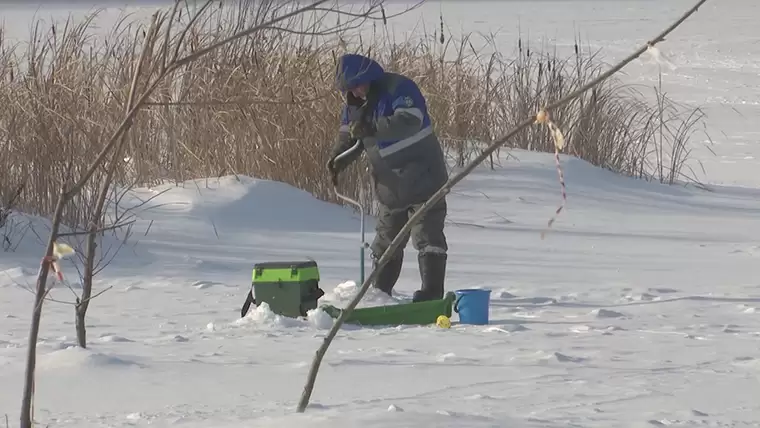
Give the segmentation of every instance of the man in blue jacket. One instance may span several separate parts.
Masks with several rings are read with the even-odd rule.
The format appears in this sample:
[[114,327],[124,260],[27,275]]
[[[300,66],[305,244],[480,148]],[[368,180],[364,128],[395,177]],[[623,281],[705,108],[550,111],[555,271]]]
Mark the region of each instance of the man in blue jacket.
[[[402,75],[386,71],[375,61],[362,55],[346,54],[340,58],[336,73],[336,86],[346,97],[338,137],[327,166],[335,183],[337,175],[364,152],[369,161],[374,192],[380,204],[376,235],[371,247],[374,265],[398,234],[413,212],[421,207],[448,179],[448,171],[443,152],[427,111],[426,101],[415,82]],[[443,298],[448,245],[444,232],[444,224],[447,213],[446,199],[442,198],[410,231],[414,246],[418,253],[418,261],[422,285],[414,294],[414,302]],[[390,295],[399,277],[403,262],[404,249],[409,239],[408,234],[399,249],[379,273],[374,286]]]

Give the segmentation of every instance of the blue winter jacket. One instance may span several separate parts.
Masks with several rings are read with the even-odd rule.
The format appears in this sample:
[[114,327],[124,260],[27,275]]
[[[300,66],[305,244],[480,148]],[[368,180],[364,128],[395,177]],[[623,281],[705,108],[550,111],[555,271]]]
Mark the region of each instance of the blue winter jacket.
[[[336,85],[344,94],[351,88],[366,83],[370,83],[370,93],[367,98],[370,120],[374,121],[376,132],[372,137],[364,138],[361,145],[369,160],[375,193],[379,202],[391,209],[405,208],[424,202],[448,180],[448,171],[443,152],[427,110],[426,100],[415,82],[402,75],[386,71],[375,61],[362,55],[346,54],[340,58],[336,73]],[[334,147],[333,155],[346,151],[356,142],[350,138],[348,131],[350,121],[358,120],[359,108],[345,104],[342,112],[338,140]],[[355,160],[362,151],[351,153],[349,160]]]

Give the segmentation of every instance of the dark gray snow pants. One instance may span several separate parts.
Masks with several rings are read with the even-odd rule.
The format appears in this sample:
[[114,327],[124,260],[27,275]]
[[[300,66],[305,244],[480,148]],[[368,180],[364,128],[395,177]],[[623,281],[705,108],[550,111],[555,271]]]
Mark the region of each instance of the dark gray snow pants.
[[[446,198],[443,198],[422,217],[419,222],[412,227],[411,233],[406,235],[396,252],[395,258],[403,255],[403,251],[411,237],[415,249],[420,253],[447,253],[448,249],[446,238],[444,232],[444,227],[447,210]],[[395,238],[411,216],[418,209],[423,205],[419,204],[406,209],[398,210],[391,210],[381,204],[378,216],[378,222],[376,228],[376,235],[371,247],[373,257],[379,259]]]

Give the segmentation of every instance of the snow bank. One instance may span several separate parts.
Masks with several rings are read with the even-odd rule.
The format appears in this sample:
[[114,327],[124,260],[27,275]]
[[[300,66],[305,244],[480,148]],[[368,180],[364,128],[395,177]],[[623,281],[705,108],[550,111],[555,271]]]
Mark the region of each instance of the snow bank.
[[351,209],[319,200],[310,193],[286,183],[243,176],[224,176],[219,178],[209,179],[188,180],[180,185],[166,184],[149,189],[138,189],[131,201],[136,204],[153,196],[152,204],[169,208],[172,213],[181,212],[192,218],[211,222],[218,232],[265,231],[270,232],[293,231],[345,232],[359,230],[359,215]]
[[[561,425],[534,422],[522,421],[506,417],[493,418],[479,415],[444,411],[431,412],[413,411],[406,411],[401,407],[390,404],[387,408],[358,411],[322,411],[318,409],[310,409],[304,414],[292,414],[280,417],[267,417],[255,419],[242,427],[273,428],[290,428],[294,427],[307,428],[413,428],[424,427],[447,428],[559,428]],[[191,424],[186,428],[200,428],[202,424]]]
[[70,346],[63,349],[51,352],[38,357],[38,369],[45,371],[48,370],[54,372],[64,369],[85,370],[95,368],[118,369],[128,367],[138,367],[141,365],[136,362],[128,359],[94,351],[90,349],[86,349],[76,346]]
[[[320,302],[328,303],[338,307],[345,307],[359,292],[360,285],[353,281],[347,281],[339,284],[332,290],[325,293]],[[372,287],[370,288],[359,303],[358,307],[366,307],[387,305],[400,303],[399,299],[390,296]]]
[[31,283],[35,280],[37,273],[28,268],[18,266],[18,267],[0,270],[0,288],[14,286],[24,287]]
[[[252,307],[248,314],[244,317],[236,320],[231,323],[232,326],[252,326],[256,328],[281,329],[294,328],[301,327],[321,329],[328,329],[332,327],[333,323],[333,318],[319,308],[307,311],[307,318],[293,318],[284,316],[274,313],[266,302],[262,302],[257,307]],[[209,325],[206,329],[213,330],[217,328],[213,325]]]

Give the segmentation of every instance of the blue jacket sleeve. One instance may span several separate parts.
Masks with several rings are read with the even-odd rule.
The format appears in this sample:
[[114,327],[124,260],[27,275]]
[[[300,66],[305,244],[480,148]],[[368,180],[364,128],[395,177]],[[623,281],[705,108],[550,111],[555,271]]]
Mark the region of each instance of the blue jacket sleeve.
[[404,79],[396,88],[391,97],[392,103],[393,114],[386,117],[380,117],[376,119],[375,123],[377,131],[374,137],[380,141],[401,140],[412,136],[421,130],[426,123],[427,108],[425,100],[417,85],[409,79]]

